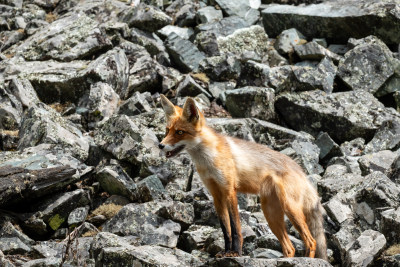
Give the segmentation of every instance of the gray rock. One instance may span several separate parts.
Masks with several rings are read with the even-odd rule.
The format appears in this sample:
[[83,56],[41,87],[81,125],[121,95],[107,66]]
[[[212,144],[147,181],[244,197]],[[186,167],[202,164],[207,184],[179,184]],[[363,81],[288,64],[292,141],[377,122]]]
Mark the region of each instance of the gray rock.
[[50,257],[48,258],[32,260],[31,260],[25,263],[24,266],[29,267],[37,267],[41,266],[50,267],[57,267],[61,264],[62,260],[62,258],[58,257]]
[[215,81],[225,81],[234,80],[238,78],[240,74],[241,70],[241,66],[240,62],[238,58],[232,55],[224,55],[218,56],[208,57],[203,60],[199,62],[199,71],[204,73],[210,78]]
[[128,97],[127,92],[128,84],[129,66],[128,59],[125,54],[123,50],[119,48],[115,48],[111,50],[97,58],[95,61],[91,62],[85,71],[85,74],[89,80],[96,81],[101,81],[109,84],[120,97],[121,99],[125,99]]
[[391,172],[391,179],[395,182],[399,184],[400,184],[400,154],[394,161],[391,167],[392,171]]
[[[400,61],[396,61],[398,62],[395,62],[395,67],[396,67],[394,75],[393,75],[388,79],[386,81],[381,88],[379,88],[375,95],[378,97],[386,96],[391,94],[395,94],[400,92],[398,89],[400,86]],[[396,66],[397,64],[397,68]]]
[[331,237],[333,247],[337,249],[339,252],[341,261],[344,262],[346,261],[347,253],[356,240],[361,234],[360,230],[352,224],[346,224],[341,227],[339,231],[332,235],[332,239]]
[[0,236],[0,238],[17,238],[26,245],[31,246],[35,244],[35,241],[22,232],[19,225],[14,226],[14,224],[9,221],[5,221],[1,223]]
[[[266,248],[279,251],[279,252],[283,250],[282,249],[278,239],[277,238],[273,233],[268,233],[257,238],[255,242],[256,242],[257,248]],[[294,237],[289,235],[289,238],[295,248],[296,252],[295,256],[300,256],[304,254],[305,250],[302,241]]]
[[238,86],[249,86],[268,87],[272,87],[270,83],[270,75],[271,69],[268,65],[249,60],[243,64],[243,67],[238,80]]
[[275,48],[279,53],[284,54],[288,54],[293,52],[294,51],[294,47],[304,41],[301,40],[307,39],[299,32],[299,31],[294,28],[293,28],[282,31],[277,38],[277,39],[274,45]]
[[19,131],[20,140],[18,146],[19,149],[23,149],[45,143],[54,144],[58,145],[66,150],[71,152],[74,156],[84,161],[88,156],[89,148],[88,139],[83,136],[80,130],[76,128],[73,124],[61,117],[61,115],[54,110],[42,104],[31,108],[25,113],[21,123],[20,133]]
[[252,8],[249,0],[241,0],[237,2],[233,2],[226,0],[216,0],[215,2],[219,5],[224,13],[228,16],[238,16],[242,18],[246,21],[247,21],[249,25],[255,24],[255,22],[257,22],[260,17],[260,12],[256,9]]
[[196,249],[200,249],[204,248],[207,238],[213,233],[220,230],[218,230],[209,226],[191,225],[188,229],[181,234],[179,243],[179,247],[180,247],[186,251],[189,252]]
[[[391,44],[397,44],[400,37],[394,36],[394,32],[398,31],[398,16],[394,15],[393,5],[388,5],[388,3],[369,1],[363,3],[356,1],[323,1],[325,2],[313,5],[300,6],[280,5],[272,4],[265,7],[262,12],[263,23],[266,31],[272,37],[276,36],[284,30],[288,28],[295,27],[308,38],[312,38],[316,36],[326,38],[328,42],[337,43],[345,43],[350,37],[361,38],[372,34],[377,36],[386,43]],[[395,5],[396,1],[389,2]],[[385,29],[392,29],[388,31]]]
[[189,41],[181,38],[175,34],[170,34],[165,43],[169,54],[174,63],[178,66],[178,68],[184,72],[192,72],[190,71],[196,72],[198,69],[200,61],[204,59],[205,57],[203,53],[197,49],[195,45]]
[[128,116],[131,116],[138,115],[145,112],[150,112],[152,109],[152,107],[148,101],[149,97],[151,97],[150,93],[146,92],[147,93],[134,92],[134,94],[120,105],[118,110],[118,114],[124,114]]
[[184,203],[175,201],[170,204],[162,207],[158,210],[157,214],[163,218],[172,220],[180,224],[184,230],[194,223],[194,210],[193,205],[189,203]]
[[176,14],[175,17],[175,24],[181,27],[192,27],[196,25],[196,11],[198,8],[196,4],[197,3],[192,3],[188,2],[188,3],[182,6]]
[[139,5],[127,8],[117,15],[120,19],[120,21],[127,23],[130,27],[134,27],[138,28],[142,30],[153,32],[158,30],[162,28],[167,25],[171,24],[172,20],[170,17],[156,7],[149,5],[144,4],[146,3],[140,3]]
[[363,232],[351,246],[347,254],[346,263],[349,266],[374,266],[374,259],[378,257],[385,247],[386,245],[386,240],[383,234],[373,230],[368,230]]
[[168,25],[164,27],[157,31],[157,34],[161,36],[161,38],[166,39],[170,34],[174,33],[176,34],[183,39],[189,40],[194,34],[194,32],[192,28],[184,28],[176,26],[170,25]]
[[[335,140],[341,142],[359,137],[367,139],[372,137],[378,127],[386,120],[390,120],[399,116],[394,110],[386,108],[369,93],[364,91],[332,93],[328,95],[318,90],[313,91],[309,91],[298,94],[283,94],[277,98],[275,105],[277,109],[292,129],[301,130],[317,135],[321,131],[325,131]],[[298,124],[299,119],[304,123]]]
[[327,57],[331,59],[336,63],[340,60],[340,56],[339,56],[325,48],[321,45],[313,41],[302,45],[295,45],[294,48],[295,53],[303,60],[320,60],[324,58],[325,57]]
[[354,214],[351,208],[342,198],[343,198],[340,193],[331,198],[327,203],[324,203],[324,207],[327,213],[332,220],[339,225],[351,221],[355,218]]
[[4,254],[0,249],[0,262],[1,266],[8,267],[15,267],[15,265],[10,262],[12,261],[9,261],[9,260],[5,258]]
[[272,259],[284,257],[282,253],[275,250],[268,249],[264,248],[258,248],[256,249],[249,254],[250,258],[257,258]]
[[[208,90],[215,99],[225,99],[224,92],[227,90],[234,89],[235,87],[235,83],[233,82],[213,82],[209,84],[209,86]],[[222,101],[225,102],[225,101],[226,100]]]
[[365,148],[365,140],[362,138],[356,138],[356,139],[342,143],[340,146],[340,148],[344,155],[349,156],[361,156],[361,155]]
[[274,106],[274,99],[275,97],[274,90],[270,88],[256,87],[245,87],[237,89],[225,91],[226,101],[226,105],[227,109],[233,117],[252,117],[268,121],[269,120],[274,120],[276,116]]
[[17,130],[20,126],[21,119],[22,113],[22,106],[15,96],[10,93],[5,89],[4,85],[0,84],[0,129],[5,130]]
[[198,25],[195,29],[195,32],[197,32],[196,38],[197,44],[201,40],[203,35],[206,33],[210,33],[214,34],[215,37],[222,36],[226,36],[231,34],[238,29],[244,28],[250,26],[243,18],[236,16],[230,16],[222,19],[218,21]]
[[131,246],[126,246],[122,247],[114,247],[104,248],[101,253],[100,256],[96,262],[99,266],[111,266],[117,262],[125,266],[131,266],[138,264],[151,267],[162,266],[172,266],[176,267],[187,266],[200,266],[201,262],[193,256],[181,250],[168,248],[157,246],[141,246],[137,247]]
[[194,97],[200,94],[204,94],[210,98],[211,98],[211,95],[194,80],[191,75],[187,74],[182,82],[181,82],[176,90],[176,95],[181,97],[190,96]]
[[331,44],[328,46],[328,50],[332,52],[341,56],[342,56],[350,50],[348,46],[347,45],[339,44]]
[[92,257],[97,260],[100,258],[100,254],[102,249],[104,248],[119,247],[124,247],[129,246],[131,245],[127,238],[125,237],[121,237],[117,235],[107,232],[100,232],[95,236],[91,245],[90,251],[91,257]]
[[134,235],[139,237],[142,245],[159,245],[172,248],[176,247],[178,240],[178,236],[181,229],[180,225],[170,220],[166,220],[156,214],[157,210],[163,205],[159,202],[148,202],[141,204],[129,204],[123,207],[114,217],[104,224],[103,231],[114,233],[120,235]]
[[138,58],[135,62],[130,69],[129,74],[129,80],[128,89],[126,93],[126,97],[130,97],[134,91],[143,93],[147,91],[154,93],[161,90],[162,84],[162,75],[160,75],[159,70],[160,66],[158,64],[154,59],[149,56],[143,56]]
[[59,19],[45,27],[39,30],[25,41],[16,49],[17,53],[29,61],[36,60],[43,60],[54,59],[60,61],[70,61],[78,59],[88,58],[96,53],[109,49],[112,45],[105,33],[100,30],[96,21],[81,13],[82,14],[73,14]]
[[400,232],[400,208],[396,208],[398,209],[391,209],[381,212],[381,217],[380,232],[384,234],[386,239],[390,244],[394,244],[399,242]]
[[338,69],[338,75],[344,82],[347,86],[354,90],[364,90],[374,94],[378,91],[387,80],[387,79],[393,75],[395,70],[394,63],[395,59],[392,56],[391,52],[385,44],[374,36],[370,36],[358,41],[360,43],[354,48],[345,54],[344,58],[340,61]]
[[213,6],[205,6],[207,7],[200,8],[197,12],[196,17],[198,24],[209,23],[215,22],[222,19],[223,17],[222,11],[220,10],[215,9]]
[[[131,36],[127,39],[132,42],[139,45],[144,47],[151,56],[156,58],[159,63],[166,65],[170,65],[170,59],[162,40],[154,33],[151,33],[139,30],[140,29],[133,28],[131,32]],[[144,55],[143,53],[142,55],[138,55],[139,57]]]
[[212,259],[208,263],[209,266],[218,267],[228,266],[243,267],[248,267],[252,266],[256,267],[269,266],[284,266],[293,267],[310,266],[327,267],[332,266],[327,262],[321,259],[301,258],[298,257],[294,258],[270,259],[266,259],[250,258],[245,256],[243,257],[232,257]]
[[23,79],[13,78],[10,83],[9,87],[10,91],[18,100],[22,105],[25,108],[29,108],[34,105],[35,105],[40,101],[35,90],[32,85],[27,79]]
[[251,141],[254,141],[254,138],[252,134],[252,129],[250,128],[250,124],[249,119],[237,119],[217,118],[209,118],[211,119],[207,119],[207,124],[217,131],[218,132],[228,135]]
[[321,132],[317,137],[315,141],[315,144],[319,147],[320,151],[319,155],[320,159],[329,159],[336,156],[342,156],[343,154],[338,144],[336,144],[326,132]]
[[377,131],[372,139],[365,147],[364,153],[377,152],[383,150],[397,150],[400,146],[400,122],[396,121],[387,121],[382,123],[382,124]]
[[267,54],[268,46],[268,36],[260,25],[255,25],[247,28],[243,28],[236,30],[232,34],[225,36],[221,36],[217,37],[218,48],[221,54],[232,53],[239,56],[246,51],[251,51],[262,57]]
[[17,30],[15,31],[4,31],[0,33],[0,39],[5,41],[2,41],[2,50],[5,50],[10,47],[22,40],[25,39],[25,35],[23,31],[22,33],[21,30]]
[[169,199],[168,193],[166,191],[160,179],[159,179],[157,175],[152,175],[145,178],[139,182],[137,184],[137,188],[135,194],[138,202],[146,202],[165,199]]
[[0,240],[0,249],[3,253],[11,255],[16,254],[25,255],[29,254],[32,250],[29,246],[22,242],[19,238],[15,237],[1,237]]
[[[340,192],[346,193],[357,187],[361,185],[364,179],[361,175],[349,173],[345,171],[341,173],[340,172],[332,173],[325,173],[322,180],[318,182],[318,193],[322,196],[324,200],[328,200]],[[336,168],[335,171],[339,171]]]
[[73,210],[68,216],[67,222],[69,226],[76,226],[84,222],[85,221],[89,211],[89,206],[84,206],[86,207],[79,207]]
[[393,152],[389,150],[383,150],[378,152],[362,156],[359,160],[360,167],[364,176],[371,173],[375,171],[378,171],[383,173],[387,175],[389,175],[391,170],[391,167],[398,155],[398,153]]

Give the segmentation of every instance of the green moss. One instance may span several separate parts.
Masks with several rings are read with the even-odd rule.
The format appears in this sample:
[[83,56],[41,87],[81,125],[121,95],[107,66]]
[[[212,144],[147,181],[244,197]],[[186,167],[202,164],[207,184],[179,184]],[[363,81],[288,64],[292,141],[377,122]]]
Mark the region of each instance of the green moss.
[[65,220],[66,218],[63,217],[59,214],[57,214],[53,216],[49,219],[49,225],[53,230],[57,230],[62,224]]

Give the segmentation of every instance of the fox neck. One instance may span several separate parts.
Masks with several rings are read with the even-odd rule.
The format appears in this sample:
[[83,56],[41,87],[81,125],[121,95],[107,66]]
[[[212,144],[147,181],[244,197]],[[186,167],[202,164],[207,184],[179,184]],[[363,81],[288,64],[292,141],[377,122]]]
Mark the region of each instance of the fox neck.
[[216,153],[216,149],[219,141],[218,134],[211,128],[205,125],[202,130],[197,137],[198,139],[197,145],[194,146],[187,150],[190,155],[192,159],[196,165],[205,163],[203,161],[208,161],[213,159]]

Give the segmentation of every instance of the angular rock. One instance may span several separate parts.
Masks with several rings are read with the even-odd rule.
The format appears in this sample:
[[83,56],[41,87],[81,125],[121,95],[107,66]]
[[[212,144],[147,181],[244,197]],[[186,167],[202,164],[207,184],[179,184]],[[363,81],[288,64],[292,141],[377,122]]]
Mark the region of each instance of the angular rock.
[[332,52],[339,55],[343,56],[344,54],[350,50],[350,49],[347,45],[339,44],[330,44],[327,49]]
[[344,193],[349,191],[363,183],[364,178],[360,175],[349,173],[343,172],[345,173],[335,173],[329,175],[325,174],[322,180],[318,182],[318,190],[319,194],[323,197],[323,200],[327,201],[340,192]]
[[270,4],[261,11],[264,27],[267,33],[272,37],[279,35],[282,31],[288,28],[295,27],[308,38],[312,38],[316,36],[326,38],[329,43],[345,43],[350,37],[361,38],[372,34],[377,36],[386,43],[391,44],[397,44],[400,40],[394,33],[399,30],[399,19],[394,8],[396,1],[382,2],[378,3],[372,0],[362,3],[358,1],[341,1],[325,1],[319,4],[302,6],[278,5]]
[[158,210],[157,214],[163,218],[172,220],[181,224],[182,228],[185,229],[192,225],[194,221],[194,209],[192,204],[179,202],[174,201],[171,205],[167,205],[162,207]]
[[56,267],[60,265],[62,261],[62,258],[58,257],[50,257],[48,258],[32,260],[29,261],[24,264],[25,266],[30,267],[44,266],[49,267]]
[[213,6],[207,6],[202,8],[201,8],[198,10],[197,11],[196,17],[197,21],[198,24],[202,24],[215,22],[222,19],[223,17],[222,11],[220,10],[215,9]]
[[197,43],[201,43],[198,41],[201,40],[204,34],[206,33],[211,34],[209,33],[214,34],[215,37],[222,36],[226,36],[232,34],[235,30],[247,27],[249,26],[248,22],[246,22],[243,18],[236,16],[230,16],[222,19],[218,21],[199,25],[195,28],[195,32],[197,33],[196,38]]
[[25,108],[29,108],[34,105],[35,105],[40,101],[35,90],[31,84],[28,80],[24,79],[13,78],[10,83],[10,84],[9,88],[11,92],[18,100],[22,105]]
[[175,24],[181,27],[192,27],[196,25],[196,10],[198,9],[198,5],[189,2],[181,7],[175,16]]
[[[276,100],[275,105],[277,109],[292,129],[305,131],[313,135],[317,135],[321,131],[325,131],[336,141],[341,142],[359,137],[367,139],[371,138],[377,129],[385,120],[392,119],[399,117],[392,109],[387,109],[369,93],[362,91],[333,93],[328,95],[318,90],[294,94],[283,94]],[[299,119],[304,123],[298,124]]]
[[340,229],[339,231],[332,235],[332,239],[331,237],[333,247],[339,251],[341,263],[346,261],[347,253],[356,240],[361,234],[360,230],[353,224],[344,224]]
[[378,89],[378,91],[374,94],[378,97],[386,96],[392,94],[393,94],[393,98],[397,98],[394,96],[400,92],[398,89],[400,86],[400,62],[396,60],[394,64],[396,68],[394,75],[393,75],[384,83],[382,87]]
[[167,199],[169,198],[168,194],[163,185],[161,181],[158,177],[157,175],[152,175],[145,178],[139,182],[137,184],[137,188],[135,191],[135,193],[137,201],[142,202],[146,202],[158,200]]
[[340,146],[340,148],[343,154],[347,156],[361,156],[361,155],[365,148],[365,140],[362,138],[356,138],[356,139],[342,143]]
[[217,38],[218,48],[221,54],[228,53],[232,53],[239,56],[246,51],[254,51],[258,55],[262,57],[267,53],[268,47],[268,36],[262,27],[257,25],[255,25],[248,28],[244,28],[236,30],[231,34],[227,36],[221,36]]
[[391,167],[392,171],[391,172],[391,176],[390,176],[392,180],[398,184],[400,184],[400,154],[394,161]]
[[301,33],[294,28],[293,28],[282,31],[277,38],[277,39],[274,45],[275,48],[279,53],[284,54],[288,54],[293,52],[294,50],[294,46],[295,46],[301,43],[305,39],[306,39]]
[[383,234],[373,230],[368,230],[363,232],[360,236],[351,246],[348,252],[347,257],[345,262],[349,266],[374,266],[374,259],[379,256],[381,252],[382,252],[386,245],[386,240]]
[[73,14],[59,19],[40,30],[30,37],[17,48],[17,52],[27,60],[31,61],[52,59],[60,61],[69,61],[88,58],[96,53],[109,49],[112,45],[106,34],[100,30],[96,21],[81,13],[82,14]]
[[120,235],[134,235],[139,237],[142,245],[160,245],[172,248],[176,247],[178,240],[178,236],[181,229],[180,225],[170,220],[166,220],[155,214],[162,204],[163,203],[148,202],[141,204],[129,204],[123,207],[114,217],[104,224],[103,231],[114,233]]
[[325,57],[327,57],[331,59],[335,62],[337,63],[340,59],[340,57],[332,52],[325,48],[321,45],[313,41],[302,45],[295,45],[294,48],[295,53],[303,60],[320,60],[324,58]]
[[[282,251],[282,249],[278,239],[277,239],[275,235],[270,232],[257,238],[255,242],[258,248],[267,248],[279,251]],[[292,236],[289,236],[289,238],[293,244],[295,248],[296,252],[295,256],[300,256],[305,253],[304,252],[304,246],[302,242],[298,239]]]
[[68,216],[67,222],[69,226],[76,226],[84,222],[85,221],[89,211],[89,206],[85,206],[87,207],[80,207],[73,210]]
[[204,59],[205,57],[203,53],[197,49],[197,48],[194,44],[187,40],[182,39],[182,38],[175,34],[171,34],[166,41],[166,46],[169,54],[176,65],[184,72],[192,72],[190,71],[196,72],[198,69],[200,61]]
[[391,209],[381,212],[381,218],[380,232],[384,234],[387,241],[391,243],[392,244],[399,243],[400,241],[400,208],[396,208],[398,209]]
[[361,40],[357,46],[345,54],[344,58],[340,61],[338,69],[338,75],[345,84],[353,90],[364,90],[374,94],[378,91],[387,80],[390,77],[394,74],[395,68],[395,60],[392,56],[391,52],[385,44],[374,36],[370,36]]
[[142,30],[153,32],[158,30],[162,28],[167,25],[171,24],[172,20],[170,17],[156,7],[149,5],[144,4],[146,3],[140,3],[139,5],[127,8],[121,12],[118,16],[120,19],[120,21],[127,23],[130,27],[134,27],[138,28]]
[[225,81],[234,80],[239,77],[241,71],[241,67],[240,62],[238,58],[234,56],[225,54],[225,55],[218,56],[208,57],[203,60],[199,62],[199,71],[204,73],[210,78],[215,81]]
[[131,96],[134,91],[143,93],[149,90],[151,93],[160,92],[162,87],[162,80],[163,78],[159,70],[160,66],[154,59],[149,56],[142,56],[136,60],[130,69],[129,74],[129,82],[127,91],[125,94],[125,98]]
[[362,156],[359,160],[361,170],[362,170],[363,175],[366,175],[371,173],[375,171],[378,171],[388,175],[390,174],[392,164],[398,156],[398,153],[393,152],[389,150],[383,150],[378,152]]
[[104,248],[101,253],[100,256],[96,261],[96,263],[102,266],[111,266],[117,262],[126,266],[133,266],[137,264],[144,266],[154,267],[159,266],[171,266],[175,267],[188,266],[186,267],[195,266],[200,266],[201,262],[190,254],[178,249],[174,249],[157,246],[141,246],[137,247],[131,246],[127,246],[123,247],[114,247]]
[[258,87],[244,87],[239,89],[229,90],[225,91],[226,101],[226,107],[230,114],[234,117],[252,117],[260,119],[267,121],[270,120],[274,120],[276,116],[274,106],[274,99],[275,97],[274,90],[270,88]]
[[205,248],[204,247],[207,239],[213,232],[220,231],[210,226],[207,226],[191,225],[188,230],[184,231],[180,237],[179,243],[179,247],[183,249],[188,252],[191,252],[192,250]]
[[22,113],[22,106],[15,96],[9,93],[4,87],[5,86],[0,84],[0,129],[5,130],[17,130],[20,125]]
[[0,249],[0,262],[1,266],[8,267],[15,267],[15,265],[11,263],[12,262],[5,258],[5,257],[2,251]]
[[138,115],[145,112],[149,112],[152,110],[152,106],[149,102],[148,99],[152,97],[151,96],[149,92],[143,93],[135,92],[134,94],[120,105],[118,110],[118,114],[124,114],[128,116],[131,116]]
[[364,153],[377,152],[383,150],[397,150],[400,146],[400,122],[396,121],[384,121],[379,128],[370,142],[365,146]]
[[23,149],[45,143],[58,145],[70,152],[79,159],[84,160],[88,157],[89,147],[88,140],[82,134],[80,130],[76,128],[73,124],[61,117],[61,115],[52,109],[43,104],[31,108],[25,113],[21,123],[21,128],[19,133],[20,139],[18,146],[19,149]]
[[19,239],[20,238],[14,237],[3,237],[1,238],[0,239],[0,251],[1,251],[6,254],[11,255],[19,254],[22,255],[26,255],[28,254],[33,250]]
[[192,75],[186,75],[184,80],[181,82],[176,90],[176,95],[182,97],[186,96],[190,96],[194,97],[200,94],[204,94],[209,97],[211,97],[211,95],[196,82],[191,76]]
[[215,2],[220,6],[224,13],[228,16],[238,16],[244,19],[250,25],[254,24],[259,19],[260,15],[259,11],[257,9],[253,8],[252,7],[249,0],[242,0],[235,2],[234,2],[227,0],[216,0]]
[[347,221],[352,221],[350,220],[354,219],[354,214],[351,208],[348,204],[344,203],[343,202],[342,198],[338,194],[332,198],[326,203],[325,202],[324,207],[327,212],[329,216],[333,221],[339,225]]
[[0,238],[16,238],[28,246],[31,246],[35,244],[35,241],[33,240],[21,231],[19,225],[14,226],[10,221],[5,221],[1,223]]
[[194,32],[192,28],[184,28],[176,26],[170,25],[168,25],[164,27],[157,31],[157,34],[161,36],[161,38],[166,39],[170,34],[174,33],[176,34],[183,39],[190,40],[194,34]]
[[262,248],[258,248],[256,249],[249,254],[250,258],[258,258],[271,259],[284,257],[282,253],[275,250],[268,249]]
[[274,259],[250,258],[245,256],[243,257],[233,257],[219,258],[213,259],[208,262],[208,265],[214,267],[232,266],[239,267],[248,267],[252,266],[256,267],[267,266],[281,266],[294,267],[309,266],[324,267],[328,267],[333,266],[326,261],[321,259],[301,258],[297,257],[295,258],[290,258]]
[[337,156],[342,156],[343,154],[338,145],[331,138],[327,133],[323,132],[321,132],[317,137],[315,141],[315,144],[320,148],[320,152],[319,156],[321,160],[326,158],[328,159]]

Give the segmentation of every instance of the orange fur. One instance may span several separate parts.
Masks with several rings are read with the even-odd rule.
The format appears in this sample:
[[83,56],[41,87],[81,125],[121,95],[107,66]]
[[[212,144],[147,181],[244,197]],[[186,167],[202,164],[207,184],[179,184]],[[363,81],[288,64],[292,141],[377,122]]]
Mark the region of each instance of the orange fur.
[[308,180],[300,166],[287,156],[272,150],[266,146],[222,135],[217,133],[206,125],[205,119],[191,98],[187,100],[183,108],[176,107],[165,97],[161,96],[162,103],[167,119],[167,134],[160,144],[168,153],[177,154],[184,148],[188,151],[203,182],[213,197],[216,210],[220,219],[222,229],[224,233],[226,248],[220,256],[240,255],[243,242],[241,232],[240,221],[236,193],[240,192],[260,195],[262,209],[270,227],[279,240],[285,257],[294,257],[295,250],[288,236],[284,222],[284,214],[286,214],[300,234],[306,247],[306,256],[311,257],[315,256],[326,259],[326,243],[322,225],[322,210],[317,193]]

